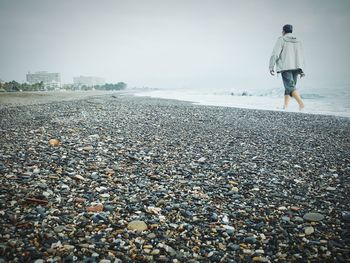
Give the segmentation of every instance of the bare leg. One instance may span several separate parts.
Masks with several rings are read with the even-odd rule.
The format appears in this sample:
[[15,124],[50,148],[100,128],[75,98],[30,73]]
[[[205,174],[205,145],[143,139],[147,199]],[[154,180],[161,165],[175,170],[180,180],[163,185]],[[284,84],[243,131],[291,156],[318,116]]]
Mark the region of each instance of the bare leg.
[[296,100],[299,105],[299,109],[300,111],[304,109],[304,104],[302,100],[298,91],[296,90],[292,92],[292,95]]
[[287,109],[290,97],[289,95],[285,95],[284,98],[284,104],[283,109]]

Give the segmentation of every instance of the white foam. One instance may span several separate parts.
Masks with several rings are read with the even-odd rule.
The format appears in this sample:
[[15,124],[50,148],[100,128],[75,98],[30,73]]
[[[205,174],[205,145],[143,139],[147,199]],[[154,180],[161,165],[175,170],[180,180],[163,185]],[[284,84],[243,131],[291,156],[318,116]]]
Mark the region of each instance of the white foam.
[[[215,89],[211,91],[207,90],[193,89],[159,89],[134,92],[136,96],[145,96],[168,99],[175,99],[185,101],[189,101],[201,105],[221,106],[255,109],[283,111],[283,89],[276,89],[248,92],[248,96],[242,96],[243,91],[236,91]],[[349,93],[342,93],[342,96],[334,97],[324,93],[316,94],[309,90],[305,95],[304,101],[305,105],[304,113],[319,114],[332,115],[346,117],[350,117],[350,112]],[[299,107],[295,100],[291,98],[289,108],[285,111],[293,112],[299,112]]]

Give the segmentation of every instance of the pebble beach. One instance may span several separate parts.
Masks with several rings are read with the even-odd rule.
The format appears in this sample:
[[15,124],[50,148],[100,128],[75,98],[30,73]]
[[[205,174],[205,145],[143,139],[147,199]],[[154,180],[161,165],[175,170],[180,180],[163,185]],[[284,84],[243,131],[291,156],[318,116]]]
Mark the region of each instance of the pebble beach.
[[67,92],[63,97],[53,96],[48,100],[40,95],[27,94],[22,100],[9,95],[0,94],[0,195],[0,262],[100,262],[233,262],[350,262],[350,118],[286,112],[195,105],[185,102],[134,96],[124,93],[92,94],[81,96]]

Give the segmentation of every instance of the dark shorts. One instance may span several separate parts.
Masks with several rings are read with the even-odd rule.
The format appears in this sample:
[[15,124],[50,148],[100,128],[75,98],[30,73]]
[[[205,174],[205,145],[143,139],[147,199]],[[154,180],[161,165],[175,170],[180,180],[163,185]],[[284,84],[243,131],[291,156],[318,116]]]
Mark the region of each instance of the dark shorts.
[[292,94],[296,89],[297,78],[300,73],[301,75],[301,70],[299,69],[297,70],[292,70],[282,71],[281,73],[283,82],[285,89],[285,95],[293,96],[292,95]]

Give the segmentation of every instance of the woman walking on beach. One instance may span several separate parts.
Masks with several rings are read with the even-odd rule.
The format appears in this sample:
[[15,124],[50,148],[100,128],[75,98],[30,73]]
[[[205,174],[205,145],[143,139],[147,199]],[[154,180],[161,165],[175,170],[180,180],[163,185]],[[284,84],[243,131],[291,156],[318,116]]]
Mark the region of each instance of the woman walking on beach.
[[298,76],[303,77],[305,76],[303,69],[304,69],[304,59],[303,55],[301,42],[292,35],[293,29],[292,25],[287,24],[283,26],[282,32],[282,36],[278,38],[272,53],[269,64],[270,75],[275,75],[275,70],[274,72],[275,65],[277,73],[281,73],[283,82],[285,88],[284,105],[284,109],[287,109],[290,97],[294,97],[299,105],[299,110],[303,110],[304,104],[301,98],[299,93],[296,89],[296,85]]

